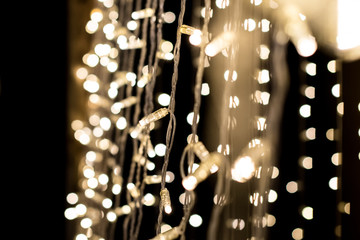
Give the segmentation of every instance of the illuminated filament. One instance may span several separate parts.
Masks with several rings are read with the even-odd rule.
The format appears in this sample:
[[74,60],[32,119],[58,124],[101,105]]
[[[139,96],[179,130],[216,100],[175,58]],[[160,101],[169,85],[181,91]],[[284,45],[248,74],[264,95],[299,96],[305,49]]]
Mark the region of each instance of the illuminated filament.
[[164,209],[164,211],[168,214],[170,214],[172,211],[170,195],[168,190],[166,189],[168,188],[165,188],[161,190],[160,195],[161,200],[161,204]]
[[116,114],[120,113],[121,109],[129,107],[133,105],[137,102],[137,98],[135,96],[131,96],[129,97],[124,99],[118,102],[115,102],[111,107],[111,112],[115,114]]
[[175,227],[165,232],[158,235],[151,239],[149,240],[168,240],[177,239],[179,236],[181,232],[180,231],[179,227]]
[[235,33],[231,32],[224,32],[222,33],[211,41],[206,47],[205,49],[205,53],[209,56],[212,57],[216,55],[221,51],[226,48],[230,47],[230,45],[234,42],[235,38]]
[[154,14],[154,10],[151,8],[146,8],[144,9],[132,12],[131,16],[134,20],[143,19],[148,17],[152,17]]
[[182,184],[183,185],[185,189],[190,191],[194,189],[199,183],[203,181],[212,173],[211,169],[212,169],[214,165],[218,167],[219,167],[223,160],[223,156],[220,154],[216,152],[217,153],[211,153],[208,158],[207,160],[203,161],[195,171],[195,172],[189,175],[185,178],[183,179]]

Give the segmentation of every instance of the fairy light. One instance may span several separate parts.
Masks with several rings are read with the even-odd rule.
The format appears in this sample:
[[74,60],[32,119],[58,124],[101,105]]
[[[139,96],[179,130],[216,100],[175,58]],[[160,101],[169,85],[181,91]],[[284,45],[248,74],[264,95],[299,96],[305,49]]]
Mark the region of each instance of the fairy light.
[[142,19],[146,18],[151,17],[154,15],[154,10],[151,8],[147,8],[145,9],[144,9],[132,12],[131,17],[135,20]]
[[165,188],[161,190],[160,195],[161,201],[161,205],[165,212],[165,213],[170,214],[172,212],[171,201],[169,192],[167,188]]
[[149,240],[170,240],[177,239],[179,236],[181,232],[180,231],[179,227],[175,227],[165,232],[161,233],[153,238]]
[[190,191],[194,189],[198,184],[206,179],[211,173],[211,170],[215,164],[215,166],[220,167],[223,160],[223,156],[222,155],[215,152],[216,153],[211,153],[207,159],[200,164],[198,168],[194,172],[183,179],[182,183],[185,189]]
[[231,32],[223,32],[212,40],[206,47],[205,50],[206,55],[213,57],[219,53],[219,52],[228,47],[235,41],[235,33]]

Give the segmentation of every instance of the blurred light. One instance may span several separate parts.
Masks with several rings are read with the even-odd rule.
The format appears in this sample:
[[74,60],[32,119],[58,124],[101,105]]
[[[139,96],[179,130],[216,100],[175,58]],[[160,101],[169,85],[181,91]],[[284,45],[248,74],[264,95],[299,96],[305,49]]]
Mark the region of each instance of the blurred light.
[[329,187],[333,190],[337,190],[338,188],[338,177],[334,177],[330,179],[329,182]]
[[315,76],[316,74],[316,64],[314,63],[307,63],[305,66],[305,70],[307,74],[311,76]]
[[341,165],[342,161],[342,160],[341,156],[342,157],[341,153],[334,153],[331,158],[331,162],[336,166],[337,166]]
[[192,45],[197,46],[201,44],[202,40],[202,33],[201,31],[196,29],[197,30],[193,30],[195,31],[190,35],[189,40]]
[[80,234],[76,235],[76,236],[75,240],[88,240],[88,239],[85,234]]
[[276,201],[278,196],[276,191],[272,190],[271,188],[268,195],[268,202],[272,203]]
[[337,111],[339,115],[343,115],[344,113],[344,102],[340,102],[337,106]]
[[262,19],[261,22],[261,28],[262,32],[269,32],[270,30],[270,21],[266,19]]
[[110,222],[115,222],[115,221],[117,218],[117,216],[115,212],[111,211],[109,211],[106,215],[107,220]]
[[220,9],[224,9],[229,6],[230,0],[216,0],[215,2],[216,6]]
[[304,92],[306,97],[308,97],[310,99],[314,99],[315,97],[315,88],[311,86],[307,86],[309,87],[306,87]]
[[267,214],[267,226],[270,227],[274,226],[276,222],[276,220],[275,216],[271,215],[272,214]]
[[328,71],[332,73],[336,73],[336,60],[332,60],[328,62],[327,67]]
[[311,207],[304,207],[302,210],[302,215],[305,219],[310,220],[314,219],[313,218],[313,208]]
[[328,129],[326,133],[326,138],[331,141],[334,141],[334,129],[332,128],[330,129]]
[[103,130],[108,131],[111,127],[111,121],[110,119],[106,117],[102,117],[100,120],[100,126]]
[[[201,17],[204,18],[205,18],[205,13],[206,9],[207,8],[203,7],[200,12]],[[211,9],[210,12],[210,18],[214,17],[213,16],[213,9]]]
[[299,228],[297,228],[292,231],[292,235],[293,239],[298,240],[304,239],[303,238],[303,229]]
[[272,173],[271,178],[274,179],[278,177],[279,175],[279,169],[277,167],[273,166],[272,169]]
[[172,12],[166,12],[163,14],[163,18],[166,23],[173,23],[175,21],[176,17],[176,15]]
[[312,169],[313,165],[312,167],[313,163],[312,165],[312,158],[310,157],[302,157],[304,158],[300,158],[301,164],[304,168],[310,170],[308,169]]
[[345,204],[344,207],[344,211],[345,213],[350,215],[350,202],[349,202]]
[[259,51],[259,55],[262,60],[265,60],[269,58],[270,51],[268,47],[265,45],[260,45]]
[[250,0],[250,3],[256,6],[260,5],[262,2],[262,0]]
[[[190,112],[187,116],[186,120],[187,118],[187,122],[190,126],[191,125],[193,124],[194,112]],[[196,123],[198,123],[200,119],[200,117],[201,116],[197,115],[197,119]]]
[[80,225],[82,228],[86,229],[91,227],[92,225],[92,220],[89,218],[85,218],[81,220]]
[[158,103],[162,106],[168,106],[170,103],[170,96],[168,94],[164,93],[163,93],[159,95],[158,98]]
[[112,192],[115,196],[116,195],[120,194],[121,190],[122,189],[120,184],[114,184],[112,188]]
[[[238,76],[236,71],[234,69],[232,72],[231,82],[236,81]],[[224,72],[224,78],[227,82],[229,77],[229,72],[231,71],[227,70]]]
[[64,213],[66,219],[71,220],[75,219],[79,216],[78,215],[75,208],[67,208],[64,212]]
[[85,29],[87,33],[92,34],[96,32],[98,28],[99,24],[95,21],[93,20],[89,20],[86,25]]
[[145,194],[143,199],[144,203],[144,205],[148,206],[152,206],[154,205],[156,200],[154,196],[155,195],[150,194],[152,193],[148,193],[146,194]]
[[257,81],[258,79],[259,84],[263,84],[269,82],[270,80],[269,70],[265,69],[263,69],[259,71]]
[[316,137],[316,129],[312,127],[310,128],[309,128],[305,131],[305,135],[308,140],[314,140]]
[[127,121],[125,117],[121,116],[117,121],[116,123],[116,127],[121,130],[124,130],[127,126]]
[[287,183],[286,188],[286,190],[290,193],[294,193],[298,191],[298,183],[294,181],[290,181],[292,182]]
[[308,57],[312,55],[316,52],[317,48],[317,44],[315,38],[312,36],[307,36],[300,38],[297,42],[296,47],[298,51],[299,54],[304,57]]
[[248,18],[250,19],[245,19],[244,22],[244,29],[250,32],[254,31],[256,27],[256,23],[254,19]]
[[197,180],[195,176],[188,176],[188,177],[183,179],[182,184],[186,190],[190,191],[194,189],[195,188],[197,184]]
[[194,214],[190,216],[189,220],[189,224],[194,227],[199,227],[202,223],[203,221],[200,215],[196,214]]
[[202,83],[201,90],[201,95],[204,96],[208,96],[210,93],[210,88],[208,83]]
[[339,50],[345,50],[353,48],[360,46],[360,32],[355,30],[360,23],[360,16],[359,12],[360,6],[360,1],[354,0],[338,0],[337,3],[338,4],[337,9],[338,10],[337,15],[337,38],[336,38]]
[[235,108],[239,106],[240,101],[238,97],[236,96],[230,96],[229,104],[229,108]]
[[161,143],[160,143],[156,145],[154,149],[156,154],[157,155],[161,157],[165,156],[166,150],[166,145],[165,145]]
[[169,225],[167,224],[162,224],[161,227],[161,233],[163,233],[168,231],[173,228]]
[[307,118],[311,116],[311,106],[307,104],[305,104],[301,106],[299,110],[300,115],[305,118]]
[[134,31],[137,27],[138,25],[136,21],[132,20],[127,23],[127,28],[132,31]]
[[90,16],[91,20],[96,21],[94,22],[99,22],[103,19],[103,15],[101,10],[99,8],[95,8],[91,11]]
[[86,78],[88,74],[88,70],[86,68],[82,67],[81,67],[77,69],[76,72],[76,77],[83,80],[84,79]]
[[87,211],[87,207],[83,204],[77,204],[75,208],[75,210],[78,216],[80,216],[84,215]]
[[99,175],[98,180],[100,184],[104,185],[108,183],[109,179],[109,177],[105,174],[103,173]]
[[251,158],[247,156],[241,156],[243,157],[238,157],[235,161],[231,170],[231,175],[233,180],[243,183],[250,179],[254,175],[255,169],[255,165],[252,159],[253,158]]
[[66,198],[66,199],[69,204],[73,204],[72,205],[77,203],[79,199],[78,195],[75,193],[69,193]]
[[336,84],[332,87],[331,91],[333,96],[337,98],[341,97],[340,96],[340,84]]

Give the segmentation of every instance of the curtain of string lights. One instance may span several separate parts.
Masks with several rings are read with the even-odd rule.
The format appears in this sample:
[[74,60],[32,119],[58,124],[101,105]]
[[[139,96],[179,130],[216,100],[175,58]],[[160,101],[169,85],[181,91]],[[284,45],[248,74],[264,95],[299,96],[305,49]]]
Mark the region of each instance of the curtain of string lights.
[[[186,239],[189,226],[195,228],[208,223],[201,239],[267,239],[267,229],[276,224],[276,217],[268,210],[278,197],[275,182],[280,173],[277,165],[280,131],[286,95],[289,87],[289,78],[286,67],[286,47],[290,39],[301,57],[310,57],[316,52],[318,44],[309,27],[306,16],[294,2],[251,0],[247,1],[209,0],[191,2],[184,0],[169,4],[163,0],[99,0],[94,2],[85,30],[91,37],[92,46],[82,59],[84,65],[76,69],[75,74],[87,93],[86,120],[73,120],[71,124],[75,138],[85,149],[79,164],[79,191],[67,194],[68,207],[65,211],[65,217],[76,224],[74,239]],[[299,140],[304,146],[300,154],[299,167],[305,171],[312,169],[314,157],[306,144],[317,137],[316,128],[305,123],[314,113],[315,84],[304,78],[300,87],[303,99],[298,111],[304,122]],[[330,91],[335,98],[337,115],[325,135],[329,141],[339,140],[341,126],[337,120],[343,113],[343,104],[340,93],[341,81],[336,79]],[[341,144],[335,144],[331,161],[334,166],[341,166]],[[307,76],[316,76],[316,64],[305,60],[301,66]],[[301,205],[301,216],[310,221],[313,217],[313,207]],[[295,226],[289,235],[294,239],[303,239],[304,229]],[[289,181],[286,186],[287,193],[298,192],[300,181]],[[338,170],[329,181],[330,188],[337,191],[340,174]],[[342,202],[339,196],[337,200],[343,213],[350,213],[350,203]],[[203,188],[206,181],[211,197],[206,201],[198,188]],[[196,210],[198,205],[206,202],[209,207],[207,213],[202,215]],[[327,67],[330,74],[336,73],[336,61],[329,60]],[[178,132],[179,125],[187,122],[190,127]],[[178,95],[184,85],[189,89],[186,95]],[[192,64],[191,69],[181,68],[183,61]],[[185,116],[181,111],[185,104],[189,110]],[[181,71],[194,71],[186,75]],[[185,16],[193,14],[192,19]]]

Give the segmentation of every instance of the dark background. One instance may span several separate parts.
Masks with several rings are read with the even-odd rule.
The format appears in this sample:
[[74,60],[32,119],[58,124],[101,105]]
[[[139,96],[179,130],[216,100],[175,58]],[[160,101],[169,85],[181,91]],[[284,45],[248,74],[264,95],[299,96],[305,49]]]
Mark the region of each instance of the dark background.
[[[53,2],[13,2],[2,5],[1,25],[0,106],[1,146],[0,151],[2,166],[2,217],[7,235],[14,239],[66,239],[66,223],[63,212],[66,206],[65,199],[67,193],[73,189],[69,174],[72,163],[69,155],[68,120],[69,105],[77,104],[69,100],[70,87],[69,78],[71,71],[69,65],[77,57],[69,53],[71,46],[71,32],[79,27],[71,14],[74,4],[81,9],[90,9],[87,0]],[[277,185],[278,199],[270,208],[270,212],[277,217],[277,223],[270,230],[271,239],[291,239],[291,231],[298,226],[304,228],[304,239],[335,239],[334,229],[338,220],[342,220],[342,239],[359,239],[359,176],[360,162],[357,155],[360,150],[358,131],[360,124],[360,116],[357,106],[360,101],[360,62],[344,63],[343,68],[343,100],[345,104],[345,114],[342,119],[343,133],[342,143],[343,149],[343,166],[341,172],[343,181],[341,194],[344,201],[351,201],[351,216],[337,213],[336,193],[328,187],[328,181],[337,171],[330,161],[331,155],[328,150],[336,148],[335,144],[327,142],[324,134],[328,128],[339,126],[336,120],[336,104],[329,91],[337,78],[326,71],[326,63],[334,57],[320,51],[307,60],[314,62],[318,65],[318,74],[311,78],[301,71],[300,65],[303,59],[298,56],[293,46],[289,45],[288,63],[292,80],[284,112],[281,152],[279,163],[280,174]],[[312,82],[316,87],[316,97],[312,103],[312,117],[305,122],[298,116],[298,108],[304,99],[299,92],[299,86],[305,82]],[[305,153],[314,155],[313,169],[310,173],[299,170],[297,161],[289,161]],[[298,135],[305,125],[317,127],[317,139],[311,143],[300,143]],[[314,219],[310,221],[304,220],[299,213],[299,206],[304,203],[314,208]],[[293,180],[299,180],[303,185],[302,191],[292,195],[287,193],[285,189],[286,183]],[[203,239],[206,222],[199,229],[189,228],[189,239]],[[202,216],[208,214],[209,205],[197,205],[197,210]],[[192,105],[183,101],[184,109],[184,117]],[[178,90],[180,95],[188,89],[185,85],[181,85]],[[188,124],[178,124],[179,128],[177,133],[182,134],[181,126],[189,128]],[[210,195],[212,189],[204,186],[202,190]],[[84,11],[83,21],[88,17],[88,11]]]

